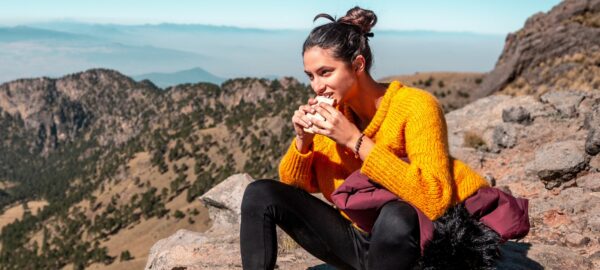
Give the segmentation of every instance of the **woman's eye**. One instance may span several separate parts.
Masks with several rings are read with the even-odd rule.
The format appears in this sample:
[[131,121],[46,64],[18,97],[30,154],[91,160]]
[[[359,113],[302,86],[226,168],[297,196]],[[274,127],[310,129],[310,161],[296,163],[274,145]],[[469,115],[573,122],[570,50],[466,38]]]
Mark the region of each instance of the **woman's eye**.
[[326,70],[322,72],[322,75],[325,75],[331,72],[330,70]]

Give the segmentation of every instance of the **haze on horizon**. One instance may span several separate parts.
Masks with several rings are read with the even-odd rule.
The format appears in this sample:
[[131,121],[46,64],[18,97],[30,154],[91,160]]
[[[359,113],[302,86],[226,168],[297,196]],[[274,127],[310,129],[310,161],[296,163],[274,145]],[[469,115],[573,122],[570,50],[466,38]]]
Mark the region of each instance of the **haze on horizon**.
[[0,4],[0,25],[14,25],[53,20],[71,20],[84,22],[126,24],[151,24],[166,23],[224,25],[246,28],[287,29],[309,29],[313,27],[312,18],[317,14],[323,12],[339,17],[344,15],[347,10],[355,5],[372,10],[378,15],[377,28],[381,30],[423,30],[496,34],[504,34],[520,29],[527,17],[537,12],[548,10],[561,1],[547,0],[523,1],[515,0],[497,1],[459,0],[454,1],[434,0],[410,1],[396,0],[368,1],[364,0],[354,1],[325,1],[313,0],[280,2],[275,0],[259,1],[228,0],[224,1],[207,1],[179,0],[176,4],[170,1],[152,0],[136,0],[122,1],[114,0],[92,1],[56,0],[52,1],[38,0],[2,0]]
[[[527,17],[534,13],[549,10],[558,0],[523,1],[511,0],[499,2],[466,0],[450,1],[434,0],[418,1],[288,1],[283,4],[279,1],[203,1],[181,0],[176,3],[156,0],[107,1],[37,0],[2,0],[0,4],[0,64],[0,82],[25,77],[56,76],[95,67],[112,68],[131,76],[150,72],[174,72],[199,67],[221,78],[248,76],[293,76],[307,83],[302,70],[301,45],[311,28],[328,21],[324,19],[311,21],[316,14],[324,12],[338,18],[355,5],[372,10],[379,16],[371,43],[375,57],[373,69],[374,77],[430,71],[486,72],[492,69],[501,51],[506,34],[520,29]],[[232,26],[231,31],[223,31],[220,26]]]

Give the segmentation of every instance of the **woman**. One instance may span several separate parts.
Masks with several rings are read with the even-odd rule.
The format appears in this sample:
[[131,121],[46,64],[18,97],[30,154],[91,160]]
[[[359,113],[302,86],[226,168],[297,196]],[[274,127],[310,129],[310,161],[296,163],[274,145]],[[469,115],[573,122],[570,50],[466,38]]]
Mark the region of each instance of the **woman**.
[[[274,269],[277,254],[276,225],[290,235],[300,246],[319,259],[339,269],[411,269],[420,256],[419,239],[419,224],[415,208],[401,200],[385,203],[370,232],[363,231],[343,212],[309,194],[320,192],[331,202],[331,194],[349,174],[357,169],[399,197],[415,206],[432,220],[438,219],[450,206],[462,201],[481,187],[488,186],[486,180],[465,164],[449,155],[447,129],[443,111],[437,99],[427,91],[407,86],[396,80],[389,83],[378,83],[369,74],[373,58],[367,39],[373,35],[370,31],[378,19],[373,12],[356,6],[348,11],[346,15],[336,20],[326,14],[319,14],[314,18],[324,17],[333,21],[314,28],[305,41],[302,52],[305,71],[316,94],[330,96],[337,101],[333,106],[321,102],[314,109],[315,99],[311,98],[294,113],[292,120],[296,135],[279,164],[280,182],[262,178],[253,182],[246,188],[243,196],[240,235],[243,269]],[[307,113],[320,113],[326,120],[310,120]],[[315,133],[304,132],[304,128],[311,128]],[[403,161],[401,157],[408,157],[410,162]]]

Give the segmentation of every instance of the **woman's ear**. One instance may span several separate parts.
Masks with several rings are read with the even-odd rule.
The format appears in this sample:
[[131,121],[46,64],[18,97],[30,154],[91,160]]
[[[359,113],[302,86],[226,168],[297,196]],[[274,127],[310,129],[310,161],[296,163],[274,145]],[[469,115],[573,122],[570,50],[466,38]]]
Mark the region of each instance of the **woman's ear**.
[[365,66],[365,62],[366,62],[363,56],[359,54],[355,59],[353,62],[353,65],[352,65],[355,72],[363,71]]

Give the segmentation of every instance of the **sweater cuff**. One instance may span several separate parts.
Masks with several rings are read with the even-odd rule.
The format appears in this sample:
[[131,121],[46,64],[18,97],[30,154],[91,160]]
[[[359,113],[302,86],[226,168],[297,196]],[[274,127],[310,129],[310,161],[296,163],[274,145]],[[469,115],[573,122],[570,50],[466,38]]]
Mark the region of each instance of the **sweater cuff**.
[[298,148],[297,150],[297,137],[294,137],[292,143],[291,147],[294,151],[295,154],[300,158],[304,158],[304,159],[308,158],[312,155],[314,151],[313,150],[314,142],[311,142],[307,153],[302,154]]
[[311,170],[312,162],[314,154],[314,141],[310,146],[308,152],[303,154],[298,150],[296,146],[297,139],[298,138],[294,137],[283,160],[281,164],[280,172],[282,181],[288,183],[292,183],[298,181],[302,182],[311,179]]

